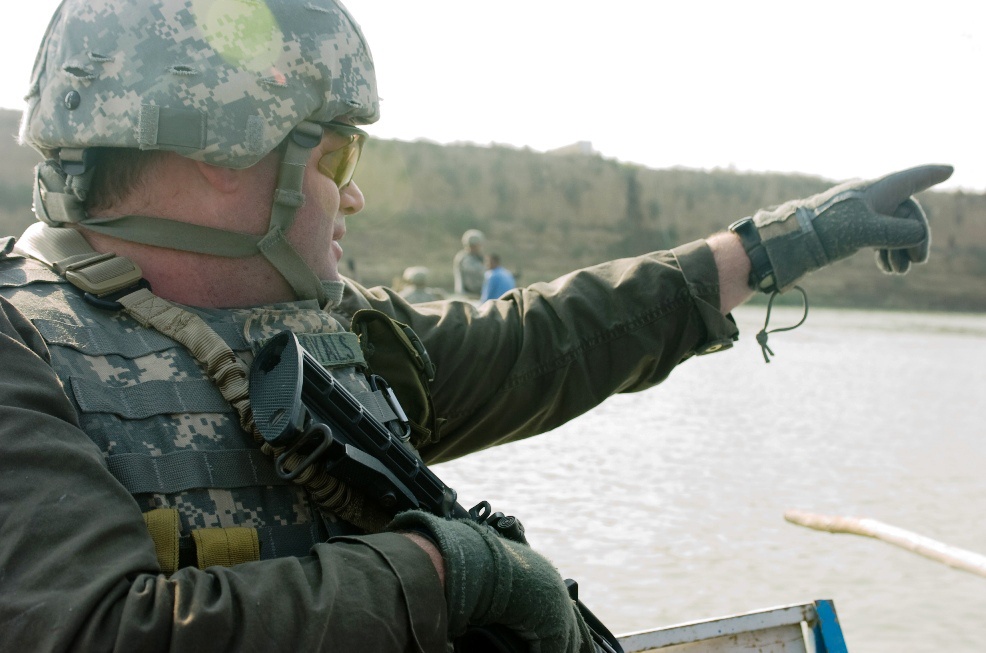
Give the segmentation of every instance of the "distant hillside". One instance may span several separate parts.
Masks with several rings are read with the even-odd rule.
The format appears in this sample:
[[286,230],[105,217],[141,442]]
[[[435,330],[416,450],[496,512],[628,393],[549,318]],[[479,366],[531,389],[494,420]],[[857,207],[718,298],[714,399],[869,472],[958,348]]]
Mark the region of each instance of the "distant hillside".
[[30,148],[17,146],[17,137],[20,113],[12,110],[0,109],[0,235],[20,234],[34,220],[31,212],[32,198],[32,174],[35,164],[40,160],[40,156]]
[[[654,170],[620,163],[592,154],[546,154],[514,148],[370,140],[356,178],[368,200],[364,212],[350,219],[344,246],[350,273],[368,285],[391,284],[408,265],[426,265],[432,270],[432,285],[451,287],[451,261],[463,230],[476,227],[487,233],[489,250],[500,253],[507,267],[519,272],[522,284],[548,280],[579,267],[698,239],[761,207],[812,194],[833,185],[832,181],[813,177],[676,169]],[[986,310],[986,195],[949,192],[922,194],[921,201],[931,216],[934,240],[931,261],[905,277],[889,277],[878,272],[869,253],[863,253],[806,282],[813,304],[905,309]],[[30,169],[38,159],[31,150],[15,146],[18,113],[0,110],[0,228],[0,233],[19,233],[31,220]]]

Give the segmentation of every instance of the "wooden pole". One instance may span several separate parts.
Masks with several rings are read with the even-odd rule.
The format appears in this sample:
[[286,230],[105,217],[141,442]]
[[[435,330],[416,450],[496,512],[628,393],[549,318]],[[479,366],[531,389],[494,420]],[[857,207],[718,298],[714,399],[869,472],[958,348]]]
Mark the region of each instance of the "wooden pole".
[[986,577],[986,556],[945,544],[924,536],[873,519],[822,515],[797,510],[790,510],[784,513],[784,518],[792,523],[814,529],[834,533],[847,533],[871,537],[900,547],[912,552],[943,563],[951,567]]

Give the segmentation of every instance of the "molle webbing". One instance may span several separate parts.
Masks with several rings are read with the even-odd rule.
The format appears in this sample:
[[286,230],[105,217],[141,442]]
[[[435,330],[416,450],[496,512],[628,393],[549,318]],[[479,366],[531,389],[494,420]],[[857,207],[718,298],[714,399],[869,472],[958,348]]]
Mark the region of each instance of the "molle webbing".
[[147,493],[172,495],[196,488],[208,488],[227,489],[243,487],[285,485],[291,482],[282,479],[266,461],[267,455],[257,449],[225,450],[214,451],[182,450],[156,456],[134,453],[111,454],[106,458],[110,473],[133,495]]
[[228,409],[227,403],[211,381],[204,379],[188,379],[180,383],[161,380],[153,380],[130,386],[114,387],[95,381],[73,378],[70,382],[72,392],[83,411],[111,413],[127,419],[143,419],[160,413],[183,413],[190,405],[202,412],[221,412]]
[[[99,356],[110,354],[117,354],[130,359],[153,352],[163,351],[174,346],[174,340],[152,329],[134,330],[124,339],[111,337],[105,330],[82,324],[68,324],[59,320],[34,317],[33,322],[46,341],[61,344],[68,344],[86,355]],[[232,347],[240,350],[248,348],[239,326],[231,323],[218,323],[210,326]]]

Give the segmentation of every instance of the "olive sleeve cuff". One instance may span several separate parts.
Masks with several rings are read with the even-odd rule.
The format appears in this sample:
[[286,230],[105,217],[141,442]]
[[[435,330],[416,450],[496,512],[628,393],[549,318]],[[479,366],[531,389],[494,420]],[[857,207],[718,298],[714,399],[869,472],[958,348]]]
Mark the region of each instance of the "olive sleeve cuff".
[[673,249],[672,253],[684,278],[699,317],[705,328],[705,337],[695,346],[695,354],[700,355],[712,353],[731,348],[738,337],[739,332],[731,313],[723,316],[720,309],[720,289],[718,271],[712,252],[705,240],[697,240]]
[[[398,533],[381,533],[361,536],[348,536],[333,538],[331,542],[346,542],[365,546],[373,550],[389,568],[398,580],[402,592],[412,640],[416,646],[407,649],[424,653],[445,653],[447,649],[448,633],[447,610],[444,592],[437,573],[427,553],[410,539]],[[374,597],[365,597],[371,602]]]

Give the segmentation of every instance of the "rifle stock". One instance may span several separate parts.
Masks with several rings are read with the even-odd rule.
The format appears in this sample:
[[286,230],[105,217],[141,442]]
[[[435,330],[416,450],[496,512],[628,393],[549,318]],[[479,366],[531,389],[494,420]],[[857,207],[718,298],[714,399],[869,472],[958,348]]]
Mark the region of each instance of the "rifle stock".
[[[283,331],[273,338],[257,353],[250,372],[250,400],[255,422],[263,438],[272,445],[287,447],[276,463],[278,474],[290,480],[310,464],[323,465],[326,471],[395,512],[414,509],[423,510],[447,519],[469,519],[489,525],[504,537],[526,543],[523,528],[516,519],[493,511],[486,501],[467,511],[458,503],[456,493],[434,474],[406,441],[406,429],[382,424],[304,348],[291,331]],[[456,643],[456,650],[519,653],[527,650],[527,645],[509,630],[494,627],[473,629]],[[614,636],[578,599],[576,582],[566,579],[570,595],[592,631],[596,649],[602,653],[622,653],[622,648]],[[294,470],[286,470],[282,462],[293,451],[305,455],[305,462]]]

